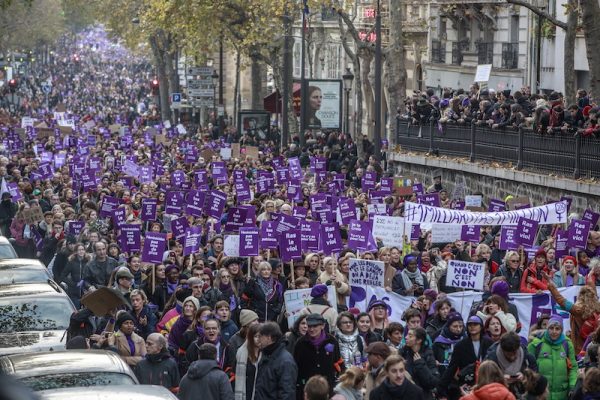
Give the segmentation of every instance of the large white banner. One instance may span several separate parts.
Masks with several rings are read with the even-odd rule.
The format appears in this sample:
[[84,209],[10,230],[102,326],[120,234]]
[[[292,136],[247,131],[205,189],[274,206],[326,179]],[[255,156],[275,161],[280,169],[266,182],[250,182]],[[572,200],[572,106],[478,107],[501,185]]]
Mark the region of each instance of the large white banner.
[[430,206],[425,204],[406,202],[404,215],[406,223],[426,223],[447,224],[470,225],[516,225],[520,217],[531,219],[541,224],[557,224],[566,222],[567,214],[567,205],[566,201],[562,201],[548,204],[541,206],[511,211],[497,212],[473,212],[465,210],[456,210]]

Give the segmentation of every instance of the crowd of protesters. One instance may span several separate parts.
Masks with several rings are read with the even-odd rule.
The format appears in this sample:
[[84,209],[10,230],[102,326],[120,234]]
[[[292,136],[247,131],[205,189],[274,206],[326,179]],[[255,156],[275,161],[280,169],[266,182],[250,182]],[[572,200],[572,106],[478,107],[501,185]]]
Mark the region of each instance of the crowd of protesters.
[[[118,52],[118,62],[96,29],[81,37],[75,58],[73,51],[57,52],[52,64],[22,80],[21,116],[36,117],[50,127],[58,126],[52,112],[61,104],[77,125],[67,140],[60,130],[46,138],[33,135],[27,140],[19,139],[8,116],[2,122],[3,154],[0,158],[0,177],[6,185],[16,184],[22,199],[16,201],[10,191],[1,194],[0,227],[22,257],[37,257],[44,262],[78,308],[69,330],[68,348],[96,348],[118,352],[144,384],[164,385],[183,399],[460,399],[533,399],[600,398],[598,360],[600,303],[595,289],[600,277],[600,233],[593,226],[586,248],[556,259],[555,226],[541,227],[536,250],[531,256],[523,248],[507,251],[499,248],[499,226],[482,227],[478,245],[462,242],[432,243],[430,230],[398,247],[375,246],[359,252],[346,246],[335,255],[310,250],[293,263],[284,262],[277,249],[262,249],[257,256],[243,258],[224,255],[224,227],[232,210],[243,202],[254,210],[251,227],[303,212],[306,220],[321,220],[320,211],[312,206],[318,194],[327,193],[355,199],[361,220],[368,220],[371,199],[364,183],[365,173],[375,173],[379,182],[389,175],[373,156],[367,140],[364,157],[358,158],[355,144],[344,134],[316,135],[302,148],[296,141],[280,154],[274,143],[251,138],[261,151],[253,158],[242,153],[227,160],[217,151],[236,139],[232,131],[217,139],[207,128],[180,133],[160,122],[147,90],[147,65]],[[494,94],[483,91],[475,98],[474,93],[416,98],[410,115],[420,122],[438,108],[446,122],[472,119],[501,127],[507,114],[529,116],[546,106],[552,121],[557,105],[523,92]],[[364,311],[346,306],[349,295],[349,259],[381,260],[385,267],[385,290],[416,298],[403,313],[402,321],[390,320],[386,302],[375,298]],[[205,191],[219,188],[228,197],[220,218],[188,213],[182,206],[176,216],[185,216],[190,227],[200,227],[200,250],[185,256],[183,242],[172,234],[169,192],[194,189]],[[446,286],[447,261],[453,259],[486,263],[485,293],[465,321],[445,296],[459,289]],[[127,224],[140,224],[143,249],[145,232],[167,233],[169,241],[160,263],[144,262],[141,252],[125,249],[119,237],[119,220],[102,213],[105,198],[118,198]],[[571,316],[571,329],[564,331],[561,316],[542,315],[526,337],[520,336],[519,316],[508,295],[515,293],[536,293],[546,289]],[[304,171],[299,195],[291,195],[285,180],[262,192],[256,182],[261,171],[274,172],[296,157]],[[81,305],[81,297],[105,285],[123,294],[128,304],[100,318]],[[287,325],[284,292],[310,288],[310,302],[291,326]],[[153,169],[155,179],[144,183],[122,172],[123,158]],[[382,198],[389,216],[403,216],[403,203],[416,195],[401,196],[391,191]],[[439,176],[425,190],[438,193],[442,207],[451,207],[452,200]],[[66,154],[65,163],[47,173],[40,158],[43,153]],[[583,93],[572,126],[585,128],[583,114],[593,115]],[[240,202],[235,184],[238,175],[250,184],[253,195],[249,201]],[[157,213],[153,221],[141,221],[144,199],[157,199]],[[556,287],[581,286],[576,303],[564,299]],[[81,179],[80,162],[98,178],[96,186],[85,187]],[[147,132],[156,122],[170,140],[157,144]],[[226,162],[226,180],[212,179],[212,163]],[[211,159],[186,157],[191,142],[197,150],[211,149]],[[32,223],[25,214],[30,207],[40,207],[44,218]],[[51,79],[50,110],[46,110],[41,85]],[[325,172],[313,171],[313,158],[326,158]],[[335,287],[337,308],[328,301],[328,284]],[[196,184],[197,171],[207,171],[207,184]],[[172,173],[184,172],[183,182],[176,186]],[[348,227],[340,224],[341,237],[346,244]],[[330,185],[334,175],[342,176],[341,185]],[[129,130],[111,130],[116,123]],[[103,139],[89,141],[96,133]]]
[[567,103],[563,95],[557,91],[547,94],[532,94],[528,86],[514,92],[509,89],[496,92],[494,89],[480,88],[478,84],[473,84],[468,91],[461,89],[444,89],[438,97],[432,88],[424,92],[417,92],[406,101],[407,107],[401,117],[411,120],[414,124],[427,124],[431,121],[442,124],[474,124],[480,126],[488,126],[494,129],[517,129],[522,127],[532,129],[539,134],[578,135],[599,137],[600,133],[599,117],[600,109],[593,101],[585,90],[578,89],[575,102]]

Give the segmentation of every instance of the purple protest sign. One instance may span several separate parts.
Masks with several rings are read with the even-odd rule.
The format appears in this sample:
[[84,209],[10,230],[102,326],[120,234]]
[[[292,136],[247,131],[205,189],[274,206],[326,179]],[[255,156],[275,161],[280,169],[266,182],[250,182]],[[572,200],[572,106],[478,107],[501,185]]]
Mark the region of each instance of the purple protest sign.
[[122,250],[130,253],[133,252],[139,252],[141,249],[141,226],[138,224],[123,224],[120,228],[120,232],[118,237],[120,246]]
[[273,221],[262,221],[260,227],[260,247],[263,249],[276,249],[278,246],[278,235],[276,231],[277,222]]
[[369,222],[365,221],[351,220],[348,226],[348,247],[352,249],[365,250],[367,249],[370,233],[371,231]]
[[289,201],[298,201],[302,200],[302,190],[301,183],[297,181],[290,181],[287,186],[287,197]]
[[600,217],[600,213],[597,213],[589,209],[586,209],[582,217],[582,219],[590,222],[591,224],[590,226],[592,230],[595,228],[598,223],[598,221]]
[[324,224],[326,223],[330,223],[334,222],[334,215],[330,208],[326,207],[327,208],[320,208],[313,211],[312,212],[313,218],[318,221],[319,221]]
[[517,243],[527,247],[531,247],[534,246],[537,233],[538,222],[537,221],[521,217],[520,217],[516,225],[517,229],[516,235]]
[[384,203],[384,200],[387,194],[386,192],[382,191],[370,190],[369,193],[369,203],[374,204],[379,204]]
[[502,226],[501,231],[499,246],[500,250],[517,250],[519,246],[517,242],[517,226]]
[[506,203],[503,201],[496,199],[491,199],[488,208],[488,212],[502,212],[506,210]]
[[355,203],[353,198],[348,198],[346,199],[340,199],[338,203],[339,212],[340,212],[341,223],[344,225],[348,225],[352,220],[356,219],[356,208]]
[[171,220],[171,230],[174,238],[182,244],[183,244],[185,233],[188,227],[189,227],[189,223],[186,217],[181,217],[176,219]]
[[213,182],[215,186],[218,186],[227,183],[228,177],[227,168],[225,162],[212,162],[211,165]]
[[319,172],[326,171],[326,165],[327,159],[323,157],[310,157],[310,168],[311,172],[315,173],[315,174]]
[[589,234],[591,227],[591,222],[583,220],[573,220],[569,226],[568,231],[568,236],[569,238],[568,243],[569,247],[580,249],[585,249],[587,246],[587,242]]
[[250,205],[240,205],[239,207],[247,210],[246,217],[244,224],[244,227],[255,227],[256,225],[256,209],[254,206]]
[[128,159],[127,159],[123,165],[122,168],[122,172],[126,175],[128,175],[132,177],[137,178],[139,173],[139,167],[135,162]]
[[101,207],[99,212],[99,216],[103,218],[111,216],[114,211],[115,210],[116,210],[121,202],[120,198],[109,196],[104,196]]
[[370,190],[375,188],[377,179],[377,173],[372,171],[368,171],[364,173],[364,174],[361,181],[361,188],[363,192]]
[[277,180],[277,184],[280,185],[287,183],[289,180],[289,172],[287,168],[280,168],[282,169],[277,169],[276,174]]
[[480,233],[481,229],[479,225],[463,225],[461,228],[461,240],[464,241],[472,243],[479,243],[480,239]]
[[299,218],[289,215],[281,213],[279,218],[277,222],[278,222],[276,229],[278,233],[280,233],[293,229],[297,229],[299,226],[300,222]]
[[154,177],[153,168],[150,166],[141,166],[140,168],[140,172],[139,177],[140,183],[150,183],[154,181]]
[[340,252],[343,247],[339,228],[339,224],[322,224],[320,232],[320,239],[322,247],[323,252],[327,255]]
[[242,169],[235,169],[234,171],[233,169],[233,174],[234,182],[246,181],[246,171]]
[[311,211],[315,211],[316,209],[323,208],[327,206],[327,195],[323,193],[316,193],[318,194],[311,195],[310,198]]
[[208,174],[206,170],[198,170],[200,171],[195,171],[194,176],[194,183],[197,188],[199,187],[208,185]]
[[226,224],[225,229],[226,232],[238,232],[240,228],[244,226],[246,221],[246,216],[248,209],[246,208],[235,207],[231,207],[228,211]]
[[439,193],[435,192],[437,193],[430,193],[419,195],[417,197],[417,202],[420,204],[424,204],[429,205],[435,207],[440,207]]
[[300,222],[301,238],[301,243],[303,252],[314,251],[318,251],[320,246],[319,245],[320,230],[319,228],[320,224],[316,221],[306,221],[304,220]]
[[246,180],[240,180],[242,181],[237,181],[234,183],[237,201],[238,203],[243,202],[248,202],[252,200],[252,197],[249,184]]
[[303,176],[302,170],[299,158],[298,157],[288,158],[288,166],[290,179],[302,180]]
[[300,206],[294,206],[292,213],[293,216],[301,219],[305,219],[307,216],[308,212],[307,208]]
[[463,200],[452,200],[451,205],[451,209],[458,210],[464,210],[465,208],[465,201]]
[[124,208],[116,208],[112,213],[112,219],[113,223],[115,226],[120,228],[121,225],[125,224],[126,220],[126,209]]
[[301,260],[302,256],[301,239],[301,231],[298,229],[294,229],[285,232],[281,234],[281,238],[279,246],[280,251],[280,255],[283,262],[289,262],[295,260]]
[[77,237],[78,236],[79,236],[85,225],[85,221],[68,221],[67,224],[68,230],[67,228],[67,233]]
[[393,192],[394,180],[393,178],[387,177],[383,177],[385,178],[381,178],[380,185],[380,190],[385,193],[387,194],[391,194]]
[[565,230],[559,229],[556,231],[556,235],[554,243],[555,253],[557,260],[565,256],[569,255],[569,247],[568,243],[569,239],[568,233]]
[[86,171],[82,173],[81,178],[83,189],[86,192],[95,190],[97,188],[98,184],[95,174],[91,172]]
[[185,197],[185,193],[182,191],[167,191],[165,201],[165,213],[170,214],[179,214],[181,211],[184,204]]
[[213,190],[206,198],[204,206],[204,213],[208,216],[212,217],[218,220],[221,218],[225,205],[227,201],[227,195],[223,192],[217,190]]
[[202,226],[193,226],[187,228],[185,233],[183,255],[185,256],[196,253],[199,251],[201,243],[202,231]]
[[421,235],[421,229],[420,224],[413,224],[412,226],[411,224],[410,240],[419,240]]
[[424,194],[424,190],[423,185],[422,183],[416,183],[412,185],[413,191],[415,194],[420,195]]
[[23,196],[16,182],[11,182],[7,183],[7,185],[8,190],[12,197],[12,201],[15,202],[19,202],[17,201],[23,200]]
[[171,183],[174,187],[178,187],[182,185],[185,180],[186,176],[184,171],[178,170],[177,170],[172,173],[171,179]]
[[255,227],[248,227],[244,228],[240,228],[239,233],[240,233],[239,238],[239,255],[242,257],[248,257],[255,256],[259,255],[259,229]]
[[155,198],[143,198],[142,200],[141,221],[152,221],[156,219],[157,212],[157,208],[158,200]]
[[162,263],[163,255],[167,248],[167,233],[146,232],[145,237],[144,244],[142,252],[142,261],[149,263],[158,264]]
[[185,210],[186,214],[198,217],[202,216],[203,209],[205,201],[206,196],[206,192],[197,190],[192,190],[187,193],[186,198],[186,205]]

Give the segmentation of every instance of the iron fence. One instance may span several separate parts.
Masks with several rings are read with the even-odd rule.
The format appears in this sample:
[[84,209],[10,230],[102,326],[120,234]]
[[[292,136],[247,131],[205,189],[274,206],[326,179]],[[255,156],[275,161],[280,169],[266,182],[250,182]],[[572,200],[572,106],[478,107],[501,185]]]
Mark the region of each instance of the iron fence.
[[481,42],[477,44],[478,56],[478,64],[493,64],[493,42]]
[[442,155],[468,157],[472,163],[477,160],[501,163],[507,167],[513,167],[519,170],[526,170],[574,177],[600,178],[600,139],[569,134],[539,135],[528,129],[494,129],[484,126],[453,124],[442,125],[434,121],[427,125],[415,125],[404,119],[398,119],[396,126],[397,143],[404,149],[425,152],[437,156]]

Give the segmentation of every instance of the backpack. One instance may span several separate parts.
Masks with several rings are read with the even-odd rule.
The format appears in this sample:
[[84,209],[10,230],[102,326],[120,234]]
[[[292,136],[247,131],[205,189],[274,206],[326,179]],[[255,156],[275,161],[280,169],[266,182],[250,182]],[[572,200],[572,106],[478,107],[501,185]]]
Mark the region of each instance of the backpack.
[[[570,371],[573,366],[571,361],[569,357],[569,350],[568,341],[565,339],[562,343],[562,345],[565,351],[567,367],[567,370]],[[537,360],[541,351],[541,348],[544,342],[540,340],[539,343],[537,343],[535,347],[535,351],[534,355],[536,360]]]
[[[324,329],[326,333],[330,333],[330,329],[329,324],[326,318],[325,319],[325,325]],[[332,307],[327,306],[320,314],[322,316]],[[312,310],[310,310],[310,307],[306,307],[309,312],[309,314],[313,314]]]

